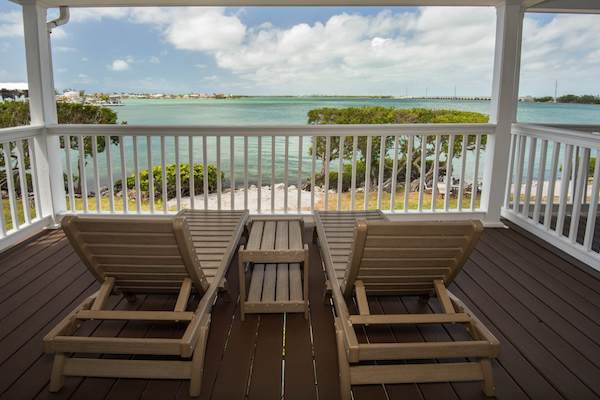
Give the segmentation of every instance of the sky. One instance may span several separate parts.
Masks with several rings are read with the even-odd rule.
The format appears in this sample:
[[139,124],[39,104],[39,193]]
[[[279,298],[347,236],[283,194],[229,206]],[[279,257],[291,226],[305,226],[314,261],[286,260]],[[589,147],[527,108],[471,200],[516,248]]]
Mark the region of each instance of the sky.
[[[361,95],[426,96],[487,96],[491,94],[496,13],[494,8],[334,7],[225,7],[221,8],[126,8],[71,9],[71,18],[67,24],[53,30],[51,36],[56,90],[61,92],[67,88],[88,93],[218,93],[244,95]],[[519,96],[553,95],[558,80],[558,94],[600,94],[600,15],[563,15],[526,13]],[[6,0],[0,0],[0,86],[24,84],[27,80],[25,63],[21,6]],[[48,20],[58,17],[58,9],[48,11]]]

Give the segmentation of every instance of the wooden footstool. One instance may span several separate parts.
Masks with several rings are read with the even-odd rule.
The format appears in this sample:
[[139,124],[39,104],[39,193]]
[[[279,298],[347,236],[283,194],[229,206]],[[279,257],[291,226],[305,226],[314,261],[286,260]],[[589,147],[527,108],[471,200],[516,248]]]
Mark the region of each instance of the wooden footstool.
[[[267,313],[304,312],[305,318],[308,319],[308,245],[304,244],[304,224],[301,218],[281,220],[256,220],[248,223],[249,237],[246,248],[240,246],[239,257],[239,264],[241,317],[243,322],[246,313]],[[251,279],[247,299],[246,296],[245,273],[246,263],[250,263]]]

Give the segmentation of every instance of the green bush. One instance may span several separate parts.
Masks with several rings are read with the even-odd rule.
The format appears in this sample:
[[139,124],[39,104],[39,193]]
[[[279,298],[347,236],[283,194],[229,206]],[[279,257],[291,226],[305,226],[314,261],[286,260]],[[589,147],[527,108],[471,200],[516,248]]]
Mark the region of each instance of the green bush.
[[[176,180],[177,172],[175,163],[166,166],[167,192],[167,200],[176,197]],[[194,193],[204,193],[204,170],[203,165],[194,164]],[[188,164],[180,163],[181,191],[183,196],[191,194],[189,184],[190,173]],[[162,191],[162,166],[157,166],[153,168],[153,179],[155,198],[163,198]],[[215,192],[218,190],[217,183],[217,168],[212,165],[208,165],[208,188],[209,192]],[[149,188],[149,172],[147,169],[140,172],[140,191],[148,194]],[[135,189],[135,172],[127,180],[127,189]],[[121,190],[122,183],[120,179],[114,184],[115,190]],[[225,173],[221,170],[221,178],[224,179]]]

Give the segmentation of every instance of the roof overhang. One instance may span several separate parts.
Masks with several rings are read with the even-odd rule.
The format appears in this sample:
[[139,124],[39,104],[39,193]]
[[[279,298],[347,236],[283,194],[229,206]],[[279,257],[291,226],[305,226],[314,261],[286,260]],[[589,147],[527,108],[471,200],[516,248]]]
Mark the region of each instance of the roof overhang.
[[9,0],[19,4],[23,4],[36,2],[49,8],[55,8],[60,6],[77,7],[161,7],[184,6],[229,6],[240,7],[263,6],[382,6],[388,7],[397,6],[469,6],[473,7],[480,6],[497,6],[505,3],[522,3],[528,12],[565,13],[600,13],[600,0],[594,0],[38,0]]

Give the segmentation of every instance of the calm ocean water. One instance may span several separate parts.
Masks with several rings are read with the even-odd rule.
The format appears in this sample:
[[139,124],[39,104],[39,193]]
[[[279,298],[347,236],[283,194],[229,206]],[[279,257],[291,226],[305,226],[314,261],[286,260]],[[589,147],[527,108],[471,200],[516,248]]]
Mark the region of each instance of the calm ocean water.
[[[123,100],[125,107],[115,107],[119,120],[138,125],[305,125],[307,121],[307,112],[312,109],[325,107],[336,108],[357,107],[373,105],[400,108],[410,108],[451,109],[489,114],[491,101],[481,101],[416,99],[328,98],[257,97],[240,99],[212,100],[207,99]],[[519,102],[518,122],[581,124],[600,124],[600,105]],[[272,142],[270,138],[262,138],[262,185],[271,183]],[[275,182],[284,181],[285,138],[279,136],[275,141]],[[288,175],[290,184],[297,184],[299,143],[297,138],[290,138]],[[243,138],[237,138],[235,144],[234,158],[235,172],[235,185],[243,184],[244,158]],[[258,143],[257,138],[249,138],[249,179],[254,185],[257,181]],[[230,166],[229,139],[224,137],[221,141],[221,166],[226,175],[224,187],[231,186],[229,170]],[[311,172],[310,140],[305,138],[303,142],[302,173],[304,180]],[[127,175],[132,175],[134,168],[132,138],[125,138]],[[138,141],[139,165],[141,170],[148,168],[146,139],[141,137]],[[115,181],[121,178],[119,151],[116,146],[113,150],[112,168]],[[175,163],[175,151],[173,138],[166,138],[166,164]],[[152,153],[153,165],[160,165],[160,137],[152,138]],[[188,139],[181,139],[179,144],[180,162],[188,164],[189,144]],[[208,163],[216,165],[216,139],[208,139]],[[194,139],[194,163],[201,164],[203,151],[201,139]],[[89,185],[93,183],[93,163],[88,163],[86,170]],[[106,171],[106,157],[99,155],[100,171]],[[460,162],[456,162],[453,175],[460,175]],[[105,175],[100,177],[101,185],[105,185],[108,180]],[[77,155],[73,154],[73,167],[76,172]],[[331,163],[331,171],[337,170],[338,162]],[[472,167],[467,167],[466,175],[472,174]],[[482,164],[479,169],[480,178],[483,171]],[[468,160],[474,155],[469,154]],[[317,170],[320,164],[317,160]]]
[[[449,109],[478,112],[489,115],[491,101],[440,100],[426,99],[382,99],[360,98],[312,98],[258,97],[254,98],[215,100],[204,99],[200,100],[184,99],[160,100],[124,100],[125,107],[116,107],[120,121],[126,121],[130,124],[191,125],[305,125],[307,121],[307,112],[312,109],[325,107],[336,108],[357,107],[374,105],[401,109],[419,107],[433,109]],[[518,121],[523,122],[580,124],[600,124],[600,105],[520,102],[518,109]]]

